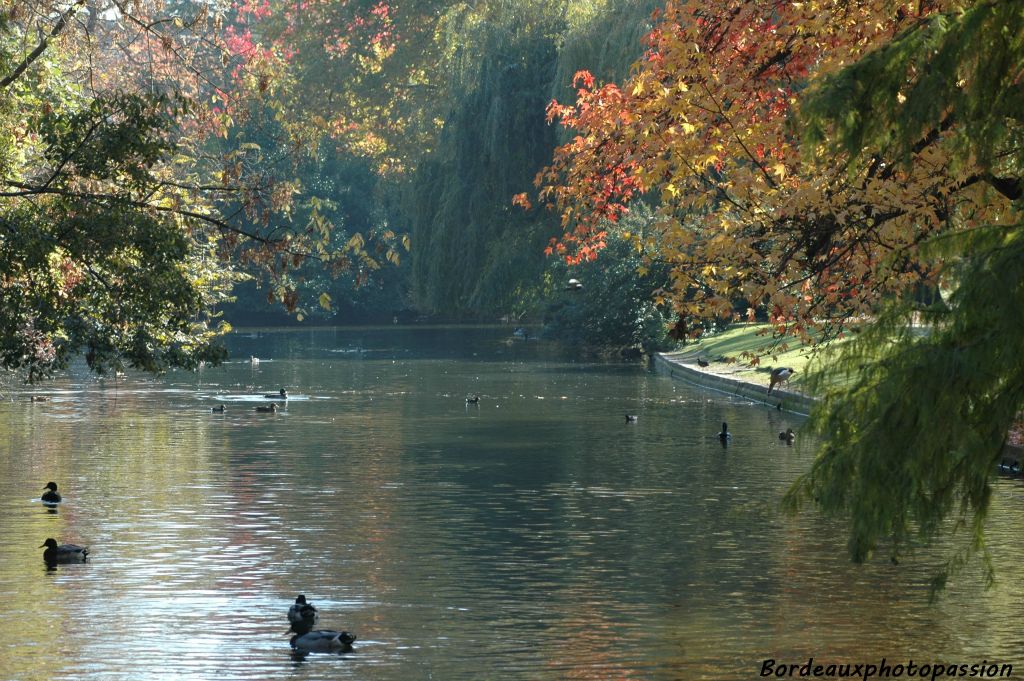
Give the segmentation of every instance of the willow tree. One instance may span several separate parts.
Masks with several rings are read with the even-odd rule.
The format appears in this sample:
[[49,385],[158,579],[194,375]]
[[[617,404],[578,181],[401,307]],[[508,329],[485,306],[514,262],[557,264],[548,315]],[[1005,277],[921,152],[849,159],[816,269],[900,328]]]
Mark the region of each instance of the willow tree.
[[[656,259],[669,265],[672,282],[664,294],[682,317],[696,322],[731,316],[738,301],[770,318],[777,334],[829,338],[878,319],[835,368],[857,376],[854,391],[829,393],[815,419],[827,436],[821,460],[788,499],[816,498],[827,510],[851,514],[851,555],[861,561],[887,536],[895,558],[916,538],[932,539],[952,512],[973,527],[971,540],[948,568],[982,547],[981,528],[988,501],[988,483],[1011,417],[1020,407],[1019,360],[1003,365],[1019,349],[1020,283],[1010,262],[1019,247],[1022,35],[1020,2],[949,0],[930,2],[717,0],[668,4],[647,39],[648,52],[621,86],[579,72],[576,104],[552,104],[548,114],[568,128],[572,137],[538,176],[539,198],[560,213],[565,231],[549,247],[572,262],[596,258],[605,244],[604,220],[619,221],[639,196],[659,195],[661,222]],[[906,331],[908,291],[937,286],[955,289],[947,308],[924,312],[933,333],[922,339]],[[1001,299],[983,306],[984,291]]]
[[544,242],[531,235],[522,216],[513,214],[508,200],[517,185],[527,179],[554,145],[553,132],[546,126],[542,113],[549,90],[556,48],[550,36],[561,30],[561,10],[549,3],[487,2],[453,11],[445,18],[446,39],[452,46],[448,61],[451,80],[445,85],[450,105],[434,152],[420,162],[403,204],[409,217],[415,246],[412,274],[418,304],[428,310],[459,314],[498,309],[507,310],[525,297],[516,287],[528,278],[538,279],[543,262],[540,252]]
[[546,264],[541,252],[554,227],[546,215],[524,215],[510,206],[510,197],[524,185],[556,146],[558,131],[547,124],[542,111],[552,96],[567,84],[565,76],[581,63],[599,64],[608,75],[623,75],[642,49],[635,39],[649,24],[649,2],[515,2],[496,0],[487,2],[452,5],[443,15],[438,36],[443,46],[443,70],[450,77],[441,83],[444,103],[443,126],[434,149],[420,163],[401,204],[413,230],[413,282],[418,303],[427,309],[473,316],[496,311],[523,312],[535,305],[543,287],[542,274]]

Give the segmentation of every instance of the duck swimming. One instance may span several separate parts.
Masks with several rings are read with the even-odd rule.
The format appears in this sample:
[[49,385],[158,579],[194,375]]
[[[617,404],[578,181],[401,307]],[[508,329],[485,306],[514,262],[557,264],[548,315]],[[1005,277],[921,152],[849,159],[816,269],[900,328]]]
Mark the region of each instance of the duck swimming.
[[285,388],[281,388],[279,392],[280,393],[264,394],[263,397],[269,399],[288,399],[288,395]]
[[466,403],[469,404],[478,404],[480,399],[479,395],[474,395],[466,398]]
[[60,563],[75,563],[86,562],[89,552],[88,548],[72,544],[66,544],[58,545],[55,539],[49,537],[40,548],[46,547],[43,556],[44,561],[49,565],[54,565]]
[[633,423],[637,422],[639,416],[635,415],[625,414],[625,421],[628,423]]
[[731,433],[728,432],[727,423],[723,422],[721,431],[718,435],[719,440],[721,441],[723,445],[727,443],[731,438]]
[[795,434],[792,428],[789,428],[785,431],[781,431],[778,436],[779,440],[786,441],[789,443],[793,443],[795,439]]
[[352,643],[357,639],[356,635],[344,631],[322,630],[317,630],[301,635],[293,636],[290,641],[291,647],[298,651],[305,652],[346,652],[352,650]]
[[62,499],[61,495],[57,492],[57,486],[55,482],[48,482],[44,489],[47,490],[42,494],[41,499],[44,503],[59,503]]
[[319,617],[317,608],[306,601],[305,595],[301,594],[296,597],[295,602],[289,609],[288,614],[288,619],[291,625],[289,632],[293,632],[299,636],[303,636],[309,633],[318,621]]
[[215,413],[221,413],[225,412],[225,405],[224,406],[223,404],[212,407],[211,411]]
[[273,403],[269,405],[259,405],[255,407],[255,411],[259,412],[272,413],[276,413],[278,409],[278,405]]

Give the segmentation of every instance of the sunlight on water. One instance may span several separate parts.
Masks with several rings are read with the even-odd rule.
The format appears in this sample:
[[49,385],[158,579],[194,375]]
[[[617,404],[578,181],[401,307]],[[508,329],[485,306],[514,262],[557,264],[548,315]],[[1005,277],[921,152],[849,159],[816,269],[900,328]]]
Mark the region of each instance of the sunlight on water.
[[[507,343],[508,329],[251,330],[232,339],[234,357],[260,356],[260,364],[238,361],[197,373],[98,381],[80,372],[36,389],[51,401],[29,404],[25,389],[0,406],[0,542],[0,679],[498,679],[756,679],[762,660],[863,662],[916,658],[968,663],[999,659],[1024,665],[1019,624],[1024,602],[1016,576],[1024,551],[1019,540],[1024,486],[1011,480],[998,481],[990,539],[1001,581],[986,592],[973,569],[934,606],[927,605],[927,582],[942,553],[924,549],[898,567],[882,559],[860,567],[847,562],[842,526],[811,513],[788,519],[777,511],[782,491],[810,463],[811,443],[784,444],[775,435],[801,418],[683,386],[634,366],[574,362],[535,342]],[[285,613],[299,592],[321,608],[321,627],[355,631],[360,636],[351,654],[292,656]],[[37,548],[46,537],[90,546],[90,562],[47,570]],[[55,510],[38,500],[48,480],[56,480],[65,499]],[[291,394],[275,414],[254,410],[282,386]],[[724,449],[714,436],[725,419],[735,439]],[[639,414],[637,423],[624,424],[623,413]]]

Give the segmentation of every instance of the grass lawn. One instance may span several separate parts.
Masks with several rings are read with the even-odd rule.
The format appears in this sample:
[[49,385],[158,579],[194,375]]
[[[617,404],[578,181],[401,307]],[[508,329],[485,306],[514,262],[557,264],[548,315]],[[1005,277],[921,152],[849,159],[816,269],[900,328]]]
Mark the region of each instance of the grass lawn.
[[[772,337],[770,332],[771,326],[766,324],[735,324],[723,332],[702,337],[699,341],[689,342],[678,350],[666,354],[675,359],[694,364],[698,358],[706,360],[711,364],[705,371],[726,375],[756,383],[768,384],[771,369],[777,367],[788,367],[797,371],[788,384],[788,389],[801,390],[801,384],[806,374],[807,365],[811,362],[812,352],[817,356],[829,352],[819,348],[816,352],[792,338],[783,339],[782,344]],[[750,366],[754,355],[760,356],[758,366]],[[766,335],[758,335],[766,331]]]

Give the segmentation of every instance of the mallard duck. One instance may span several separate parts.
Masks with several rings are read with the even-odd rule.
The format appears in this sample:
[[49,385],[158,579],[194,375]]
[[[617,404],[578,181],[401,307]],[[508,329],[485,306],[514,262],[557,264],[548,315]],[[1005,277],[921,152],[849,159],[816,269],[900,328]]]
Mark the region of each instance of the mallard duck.
[[30,397],[30,402],[44,402],[48,401],[49,398],[46,396],[40,396],[34,395]]
[[255,407],[255,411],[260,412],[271,413],[275,413],[278,409],[278,405],[273,403],[269,405],[259,405]]
[[212,407],[211,411],[215,413],[221,413],[225,412],[225,405],[224,406],[223,404]]
[[633,423],[637,422],[639,416],[635,415],[625,414],[625,421],[628,423]]
[[264,394],[263,397],[269,399],[288,399],[288,395],[285,388],[281,388],[279,392],[280,393]]
[[49,537],[40,548],[46,547],[43,556],[44,561],[49,565],[61,563],[75,563],[86,562],[89,552],[88,548],[72,544],[66,544],[58,545],[55,539]]
[[469,404],[478,404],[480,399],[479,395],[474,395],[466,398],[466,403]]
[[769,395],[776,385],[789,381],[787,380],[797,371],[791,368],[775,368],[771,370],[770,377],[770,384],[768,390]]
[[352,649],[352,643],[357,639],[356,635],[345,631],[321,630],[315,630],[302,635],[293,636],[290,641],[290,646],[298,651],[309,652],[345,652]]
[[57,491],[57,486],[55,482],[48,482],[44,489],[47,490],[42,494],[41,499],[44,503],[58,503],[62,500],[61,496]]
[[795,439],[795,434],[792,428],[789,428],[785,431],[780,431],[778,435],[779,440],[788,441],[786,442],[792,443]]
[[296,597],[295,602],[290,608],[287,615],[291,626],[289,631],[301,636],[309,633],[318,621],[319,617],[317,608],[306,601],[305,595],[301,594]]
[[731,439],[731,433],[728,432],[727,423],[723,422],[721,431],[718,435],[719,440],[724,444]]

